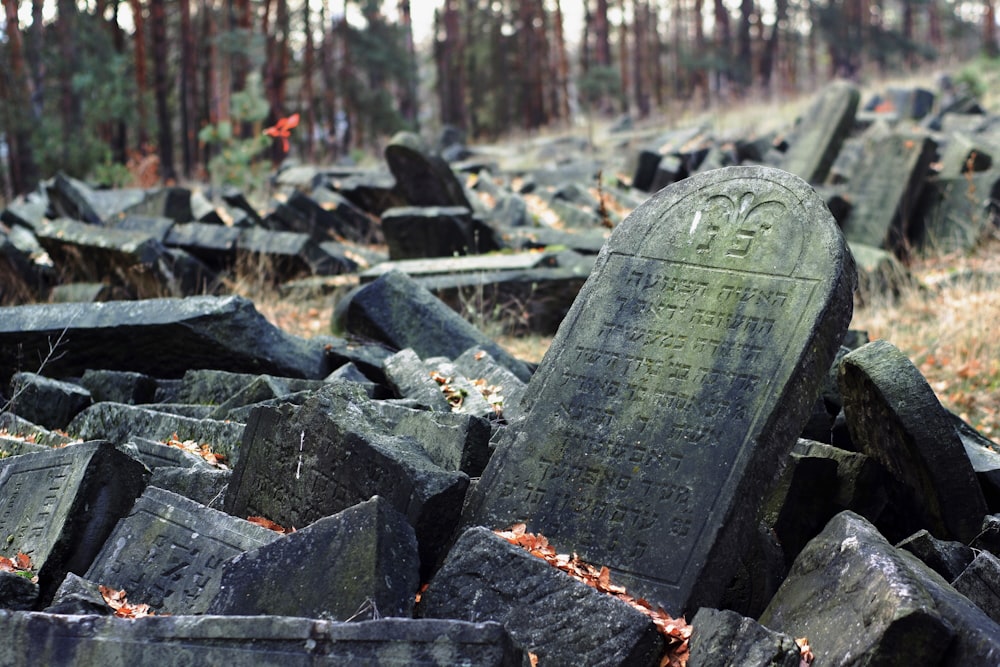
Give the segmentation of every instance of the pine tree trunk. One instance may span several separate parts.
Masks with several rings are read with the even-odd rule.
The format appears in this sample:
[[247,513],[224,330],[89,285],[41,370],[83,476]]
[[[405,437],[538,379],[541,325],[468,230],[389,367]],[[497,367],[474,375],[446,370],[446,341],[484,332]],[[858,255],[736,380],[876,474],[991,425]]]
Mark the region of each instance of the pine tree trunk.
[[149,91],[147,76],[147,65],[145,31],[145,22],[141,0],[130,0],[130,6],[132,10],[134,28],[133,35],[133,41],[135,49],[136,108],[138,124],[137,140],[140,150],[144,150],[149,140],[148,135],[148,119],[145,101]]
[[27,192],[36,186],[37,172],[35,167],[30,144],[31,97],[20,32],[18,27],[17,0],[3,0],[5,12],[8,59],[7,71],[0,73],[3,89],[0,99],[3,109],[2,128],[7,131],[8,161],[11,195]]
[[150,0],[150,15],[154,73],[154,89],[158,126],[158,153],[160,160],[160,175],[167,182],[177,180],[173,157],[172,119],[168,105],[169,89],[169,82],[167,69],[168,57],[165,6],[165,0]]
[[621,85],[620,97],[622,106],[622,112],[628,112],[630,108],[630,99],[631,79],[629,49],[628,45],[629,29],[626,18],[626,0],[620,0],[619,7],[620,14],[619,35],[619,66]]
[[196,45],[191,18],[190,0],[179,0],[181,43],[181,70],[179,78],[179,103],[183,174],[189,178],[194,177],[194,170],[199,158],[197,137],[198,127],[195,100],[197,96],[197,73],[195,59]]
[[419,98],[417,88],[418,83],[417,58],[413,35],[411,12],[411,4],[409,0],[400,0],[398,8],[401,24],[404,34],[405,48],[408,60],[405,66],[405,74],[399,97],[399,106],[401,115],[414,130],[419,129]]
[[564,31],[563,17],[560,0],[555,0],[554,31],[556,58],[556,84],[553,91],[557,101],[553,108],[559,119],[566,120],[570,119],[569,90],[569,66]]

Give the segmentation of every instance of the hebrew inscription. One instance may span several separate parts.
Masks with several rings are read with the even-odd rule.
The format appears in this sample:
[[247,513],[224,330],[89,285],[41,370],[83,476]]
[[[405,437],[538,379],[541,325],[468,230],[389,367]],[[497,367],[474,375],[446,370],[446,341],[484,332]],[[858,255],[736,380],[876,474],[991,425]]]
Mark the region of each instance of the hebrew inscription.
[[810,412],[823,362],[808,355],[832,356],[850,318],[851,262],[833,219],[811,189],[795,177],[766,167],[718,170],[666,189],[635,211],[613,234],[528,389],[524,404],[531,409],[496,452],[469,504],[468,520],[496,528],[521,520],[544,534],[560,549],[609,567],[627,584],[677,612],[684,608],[719,539],[729,535],[741,504],[755,504]]

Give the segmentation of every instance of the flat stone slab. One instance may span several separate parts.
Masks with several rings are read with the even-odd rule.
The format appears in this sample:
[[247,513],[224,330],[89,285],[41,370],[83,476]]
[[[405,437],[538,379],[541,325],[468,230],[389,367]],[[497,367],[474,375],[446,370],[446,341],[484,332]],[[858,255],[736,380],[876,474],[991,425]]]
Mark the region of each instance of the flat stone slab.
[[327,374],[322,346],[285,333],[271,324],[244,297],[205,297],[163,299],[85,304],[75,303],[39,305],[0,308],[0,381],[7,382],[14,370],[37,371],[37,367],[23,367],[25,363],[40,364],[54,345],[57,349],[45,366],[45,374],[51,377],[78,376],[90,368],[141,372],[156,377],[179,377],[192,367],[321,379]]
[[225,563],[219,592],[208,609],[208,614],[249,615],[282,615],[345,621],[386,617],[411,617],[416,593],[420,582],[416,536],[408,521],[384,499],[376,497],[318,521],[256,549],[237,556]]
[[105,440],[65,446],[64,448],[18,456],[0,462],[0,554],[11,559],[21,552],[29,555],[38,574],[42,602],[49,600],[68,572],[81,572],[90,566],[119,519],[126,514],[147,483],[148,473],[142,465]]
[[422,597],[421,614],[433,618],[459,618],[502,622],[516,641],[538,656],[539,664],[640,666],[657,664],[664,648],[663,641],[651,619],[622,601],[574,579],[545,561],[483,528],[475,527],[466,531],[458,540]]
[[901,513],[908,515],[913,524],[896,527],[903,535],[893,535],[889,527],[882,528],[890,539],[901,539],[921,528],[925,528],[940,539],[953,539],[968,543],[978,534],[987,510],[976,476],[951,416],[942,406],[921,373],[900,350],[884,340],[878,340],[861,347],[845,356],[841,364],[839,380],[846,418],[852,441],[865,453],[883,465],[894,478],[911,490],[912,496]]
[[794,141],[782,159],[781,168],[812,183],[822,183],[827,175],[853,125],[861,93],[855,85],[845,81],[838,81],[829,85],[818,95],[803,118],[800,127],[796,127]]
[[789,452],[808,417],[851,317],[854,268],[842,236],[822,200],[799,178],[765,167],[738,167],[704,173],[663,190],[634,211],[614,232],[521,401],[527,416],[507,429],[513,435],[499,444],[467,506],[466,521],[500,529],[522,521],[551,540],[557,550],[578,553],[585,561],[606,565],[628,590],[664,606],[669,613],[718,604],[753,530],[757,510],[779,460]]
[[801,652],[793,638],[785,634],[773,632],[752,620],[732,611],[707,608],[701,608],[691,621],[692,631],[690,641],[690,650],[687,667],[725,667],[730,666],[751,667],[801,667]]
[[132,603],[146,603],[156,611],[174,614],[204,613],[218,592],[225,561],[244,552],[274,541],[280,537],[278,533],[202,505],[174,493],[150,485],[128,513],[116,526],[85,575],[86,579],[117,589],[125,589]]
[[340,667],[344,665],[438,667],[473,665],[480,667],[522,667],[529,659],[500,624],[437,620],[387,619],[350,623],[286,617],[152,616],[135,619],[95,616],[73,616],[0,610],[0,632],[6,640],[0,646],[0,664],[31,665],[53,664],[53,656],[59,656],[59,664],[122,667],[138,665],[225,665],[235,667]]

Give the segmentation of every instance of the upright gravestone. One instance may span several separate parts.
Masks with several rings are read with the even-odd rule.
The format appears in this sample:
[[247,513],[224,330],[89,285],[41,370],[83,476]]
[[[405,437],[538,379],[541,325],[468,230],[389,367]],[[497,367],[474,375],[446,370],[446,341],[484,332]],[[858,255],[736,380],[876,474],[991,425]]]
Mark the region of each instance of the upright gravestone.
[[810,182],[821,183],[825,180],[843,144],[853,125],[860,97],[860,93],[857,87],[847,81],[839,81],[831,84],[819,95],[795,132],[794,142],[785,154],[781,164],[782,168]]
[[465,521],[498,528],[524,520],[529,530],[544,533],[559,550],[611,568],[615,580],[673,613],[718,604],[755,526],[756,510],[777,467],[796,441],[851,317],[854,268],[849,252],[824,202],[798,177],[767,167],[737,167],[705,173],[663,190],[634,211],[614,232],[529,386],[522,403],[525,414],[493,456],[468,504]]

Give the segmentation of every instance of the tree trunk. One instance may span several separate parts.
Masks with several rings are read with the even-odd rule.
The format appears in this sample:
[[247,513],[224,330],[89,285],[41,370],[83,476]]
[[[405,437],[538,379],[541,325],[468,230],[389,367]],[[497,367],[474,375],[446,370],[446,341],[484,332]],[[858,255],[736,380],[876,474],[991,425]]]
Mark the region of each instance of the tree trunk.
[[751,27],[754,11],[754,0],[741,0],[741,12],[737,40],[738,44],[737,75],[741,94],[746,94],[752,85],[753,81],[753,51],[751,37]]
[[37,171],[35,167],[30,144],[31,97],[28,78],[24,58],[17,14],[17,0],[3,0],[5,12],[8,59],[7,71],[0,74],[3,87],[3,94],[0,98],[4,112],[1,126],[7,131],[8,161],[11,195],[27,192],[35,187],[37,179]]
[[145,36],[145,22],[141,0],[130,0],[130,6],[132,10],[134,28],[133,35],[133,41],[135,49],[136,106],[137,120],[137,140],[140,150],[144,150],[149,141],[148,134],[148,119],[145,101],[148,93],[146,45]]
[[630,108],[630,101],[631,78],[628,42],[629,30],[626,18],[626,0],[620,0],[619,7],[620,14],[619,35],[619,66],[621,85],[620,97],[623,112],[628,112]]
[[635,0],[633,4],[633,61],[634,81],[633,92],[637,113],[640,118],[644,118],[649,115],[650,110],[649,89],[649,75],[650,65],[654,56],[650,54],[650,44],[646,34],[651,28],[654,33],[657,27],[650,24],[650,10],[648,0],[643,1]]
[[183,170],[184,176],[190,178],[194,176],[194,170],[199,158],[197,137],[198,127],[195,100],[197,96],[196,86],[197,82],[195,57],[196,44],[191,19],[190,0],[179,0],[181,43],[181,70],[179,80],[179,104]]
[[608,17],[608,0],[597,0],[597,8],[594,17],[595,50],[594,50],[595,64],[598,66],[607,67],[611,66],[610,31]]
[[400,113],[414,131],[419,128],[419,112],[417,58],[413,35],[411,12],[411,4],[409,0],[400,0],[398,9],[401,23],[404,32],[405,48],[408,60],[405,66],[405,73],[399,97],[399,105]]
[[308,2],[303,2],[303,26],[305,34],[305,46],[302,76],[301,103],[305,117],[304,128],[305,132],[304,143],[306,160],[312,162],[315,158],[315,142],[317,118],[313,82],[315,71],[315,48],[310,6]]
[[177,179],[173,157],[173,142],[170,110],[168,105],[169,81],[167,69],[168,57],[165,6],[165,0],[150,0],[150,15],[154,73],[154,88],[158,126],[158,151],[161,177],[168,183]]
[[992,58],[998,56],[998,47],[996,37],[996,21],[994,0],[984,0],[985,4],[985,10],[983,20],[983,45],[984,51],[987,56]]

